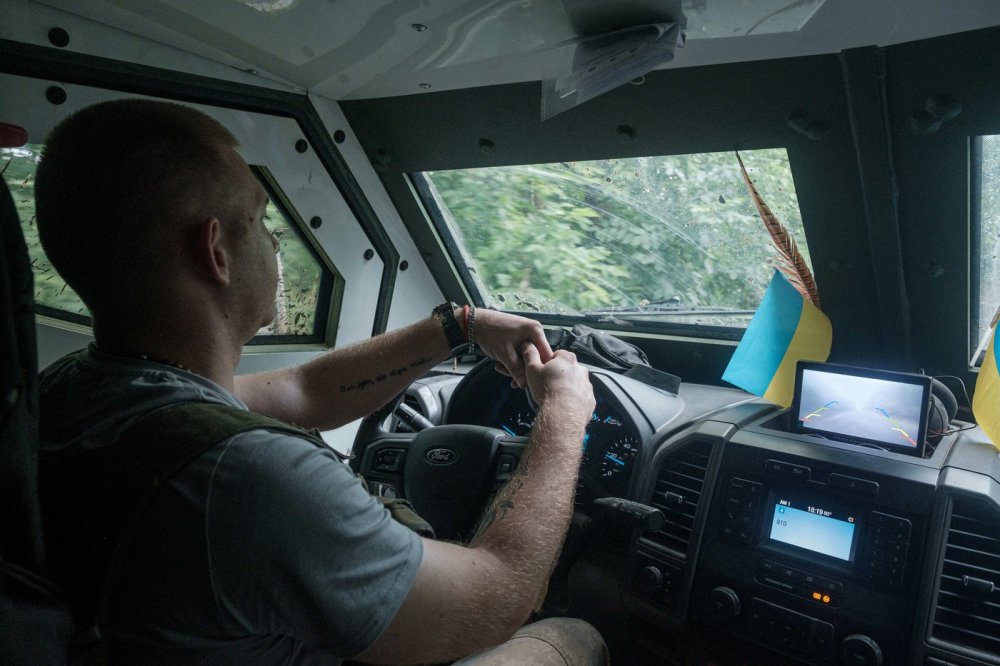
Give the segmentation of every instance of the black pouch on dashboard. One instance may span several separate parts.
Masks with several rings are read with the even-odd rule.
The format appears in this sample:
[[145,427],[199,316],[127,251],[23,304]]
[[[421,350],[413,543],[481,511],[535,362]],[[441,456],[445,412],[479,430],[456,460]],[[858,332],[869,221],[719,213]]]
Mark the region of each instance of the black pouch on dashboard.
[[571,330],[563,329],[555,329],[547,332],[547,338],[553,349],[563,349],[574,352],[580,362],[613,371],[641,382],[676,395],[681,381],[679,377],[656,369],[651,366],[645,353],[639,348],[611,335],[578,323]]

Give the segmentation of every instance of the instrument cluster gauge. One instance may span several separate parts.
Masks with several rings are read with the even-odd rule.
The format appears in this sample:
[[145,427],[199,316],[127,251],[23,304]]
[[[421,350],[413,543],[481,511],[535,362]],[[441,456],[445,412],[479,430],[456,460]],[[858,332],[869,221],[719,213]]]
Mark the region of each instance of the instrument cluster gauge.
[[499,427],[510,436],[527,436],[530,434],[535,415],[529,408],[525,408],[510,413]]
[[600,462],[600,475],[602,479],[609,480],[628,469],[639,451],[639,443],[637,437],[631,433],[620,433],[608,446],[602,455]]

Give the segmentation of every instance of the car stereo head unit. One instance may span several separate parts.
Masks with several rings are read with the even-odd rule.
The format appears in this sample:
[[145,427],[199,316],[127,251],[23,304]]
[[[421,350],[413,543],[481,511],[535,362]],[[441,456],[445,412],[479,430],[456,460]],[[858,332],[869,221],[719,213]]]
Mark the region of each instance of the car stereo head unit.
[[792,407],[792,423],[794,432],[822,435],[834,440],[871,445],[915,456],[923,456],[930,400],[931,378],[926,376],[812,362],[800,361],[798,365]]
[[857,542],[856,519],[853,513],[802,499],[782,495],[773,497],[772,518],[767,536],[770,541],[788,545],[816,554],[849,563],[853,561]]

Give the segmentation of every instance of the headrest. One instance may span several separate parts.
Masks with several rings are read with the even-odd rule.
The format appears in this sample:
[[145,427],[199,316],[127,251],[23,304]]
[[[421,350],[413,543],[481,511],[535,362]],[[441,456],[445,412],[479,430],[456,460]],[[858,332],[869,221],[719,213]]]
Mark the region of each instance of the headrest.
[[25,145],[28,141],[28,133],[24,128],[14,125],[0,122],[0,148],[6,148],[19,147]]

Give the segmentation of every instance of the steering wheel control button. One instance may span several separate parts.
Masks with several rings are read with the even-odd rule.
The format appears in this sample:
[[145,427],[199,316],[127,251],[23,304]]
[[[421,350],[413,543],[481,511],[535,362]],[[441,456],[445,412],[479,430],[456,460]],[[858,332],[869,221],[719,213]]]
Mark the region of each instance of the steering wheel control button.
[[398,473],[401,469],[402,463],[405,458],[405,452],[401,449],[382,449],[375,454],[374,467],[375,471],[390,473]]
[[516,464],[516,461],[513,455],[507,454],[502,454],[499,459],[498,474],[510,474]]
[[500,454],[498,461],[496,476],[496,481],[498,484],[502,484],[508,481],[518,462],[517,458],[511,454]]

